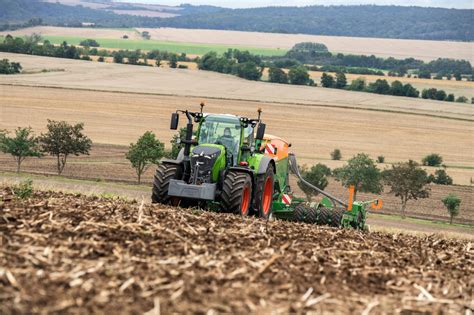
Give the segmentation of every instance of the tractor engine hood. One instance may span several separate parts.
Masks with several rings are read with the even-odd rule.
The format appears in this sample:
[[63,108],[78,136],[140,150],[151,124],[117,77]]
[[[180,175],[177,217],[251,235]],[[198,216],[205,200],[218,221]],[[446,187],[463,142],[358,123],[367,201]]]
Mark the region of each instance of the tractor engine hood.
[[193,148],[190,155],[191,169],[191,176],[190,183],[194,184],[198,184],[215,182],[217,179],[219,174],[219,170],[225,166],[225,149],[222,145],[207,144],[203,145],[199,145]]

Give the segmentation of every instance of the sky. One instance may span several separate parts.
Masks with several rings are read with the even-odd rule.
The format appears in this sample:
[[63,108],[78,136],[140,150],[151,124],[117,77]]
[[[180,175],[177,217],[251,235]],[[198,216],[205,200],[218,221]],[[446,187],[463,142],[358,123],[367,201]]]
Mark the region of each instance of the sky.
[[432,7],[454,8],[469,9],[473,9],[474,5],[474,0],[114,0],[118,2],[155,3],[155,4],[170,5],[178,5],[182,3],[187,3],[195,5],[203,5],[203,4],[234,8],[256,7],[273,6],[289,6],[324,5],[351,5],[366,4],[389,5],[417,6]]

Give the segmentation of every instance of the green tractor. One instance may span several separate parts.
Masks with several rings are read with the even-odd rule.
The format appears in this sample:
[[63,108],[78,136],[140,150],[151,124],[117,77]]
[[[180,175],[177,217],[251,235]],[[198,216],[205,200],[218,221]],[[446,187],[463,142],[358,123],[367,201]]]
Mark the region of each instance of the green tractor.
[[[364,203],[352,202],[348,204],[304,181],[299,172],[295,155],[288,151],[290,144],[281,138],[265,134],[266,125],[261,120],[262,111],[258,109],[258,117],[254,119],[226,114],[205,114],[201,103],[201,112],[193,112],[186,110],[179,110],[171,115],[171,130],[178,130],[179,115],[183,113],[187,120],[185,139],[179,139],[184,146],[175,160],[163,159],[158,167],[154,178],[152,196],[152,203],[170,204],[176,206],[209,208],[217,211],[234,213],[243,216],[254,215],[266,219],[275,216],[279,218],[340,227],[351,227],[365,230],[366,206],[374,201]],[[326,196],[319,204],[308,204],[304,199],[294,197],[289,184],[290,171],[311,187]],[[197,131],[193,132],[194,124],[197,124]]]

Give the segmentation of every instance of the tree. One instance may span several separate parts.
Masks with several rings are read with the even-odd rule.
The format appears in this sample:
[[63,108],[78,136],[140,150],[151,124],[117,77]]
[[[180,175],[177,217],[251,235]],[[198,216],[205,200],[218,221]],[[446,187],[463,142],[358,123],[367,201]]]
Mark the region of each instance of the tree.
[[121,51],[116,51],[113,53],[113,57],[114,63],[118,63],[122,64],[124,60],[124,53]]
[[58,175],[62,174],[68,158],[71,154],[77,156],[83,154],[89,155],[89,151],[93,142],[85,135],[83,133],[84,124],[80,123],[72,125],[64,121],[58,121],[48,120],[47,129],[48,129],[47,133],[41,135],[39,138],[43,152],[47,153],[57,158],[57,167]]
[[169,62],[169,67],[174,69],[177,68],[177,56],[173,54],[170,59]]
[[444,101],[446,99],[447,95],[445,91],[443,90],[438,90],[435,94],[435,99],[440,101]]
[[437,88],[431,88],[429,89],[424,89],[422,92],[422,98],[425,99],[436,99]]
[[271,67],[269,70],[269,82],[285,84],[289,83],[288,82],[288,76],[282,69],[275,67]]
[[237,64],[236,68],[237,70],[237,76],[248,80],[252,80],[256,81],[260,79],[262,75],[261,69],[260,69],[256,63],[252,61],[251,61],[246,62]]
[[400,81],[396,80],[391,83],[390,94],[394,95],[395,96],[405,96],[405,92],[403,84]]
[[414,161],[410,160],[407,162],[392,165],[392,168],[383,172],[384,183],[391,187],[391,192],[401,199],[401,205],[402,217],[405,218],[405,211],[407,202],[412,199],[416,200],[420,198],[425,198],[429,197],[429,187],[427,187],[429,181],[427,173]]
[[336,149],[330,153],[332,161],[333,160],[340,160],[342,157],[340,149]]
[[[331,170],[324,164],[319,163],[313,166],[309,170],[305,167],[302,168],[301,174],[304,179],[311,184],[323,190],[327,187],[328,183],[327,176],[331,176]],[[300,179],[297,183],[299,187],[306,195],[308,201],[311,202],[312,196],[317,196],[318,192],[305,185]]]
[[20,73],[21,69],[22,71],[22,65],[21,67],[20,63],[13,62],[9,62],[9,60],[8,59],[4,59],[0,61],[0,74],[13,74]]
[[442,164],[443,160],[443,159],[439,154],[433,153],[426,156],[422,159],[422,164],[425,166],[439,166]]
[[358,78],[352,81],[351,85],[349,86],[349,90],[356,91],[361,91],[365,90],[366,86],[366,83],[365,78],[361,77],[362,78]]
[[31,128],[24,128],[18,127],[15,131],[15,137],[8,137],[4,132],[3,135],[0,131],[0,150],[4,153],[12,155],[17,164],[17,173],[20,173],[21,164],[26,158],[31,157],[40,157],[42,156],[39,144],[39,141],[37,137],[35,137]]
[[172,146],[171,150],[169,153],[169,157],[173,159],[176,159],[182,147],[182,145],[180,139],[184,139],[186,134],[186,128],[180,128],[178,132],[178,133],[175,134],[170,141],[170,142]]
[[381,182],[381,172],[376,166],[374,161],[366,154],[361,153],[348,160],[348,164],[343,167],[335,169],[333,173],[334,173],[336,180],[340,181],[344,187],[349,187],[353,185],[355,189],[354,194],[354,199],[355,199],[358,191],[364,192],[379,193],[383,191],[383,186]]
[[418,77],[420,78],[431,79],[431,74],[429,70],[422,70],[420,71],[419,72]]
[[381,155],[377,157],[377,162],[380,163],[384,163],[385,161],[385,157],[382,155]]
[[151,164],[158,164],[159,160],[164,156],[164,144],[157,139],[154,133],[147,131],[138,139],[136,143],[131,143],[128,151],[126,157],[131,163],[137,174],[138,178],[138,183],[140,183],[142,174],[144,173]]
[[462,80],[462,76],[460,72],[455,72],[454,75],[454,79],[455,77],[456,81],[460,81]]
[[420,92],[410,84],[405,84],[403,87],[404,91],[404,95],[408,97],[412,97],[416,98],[419,97]]
[[442,200],[443,203],[447,209],[448,212],[450,216],[450,224],[452,224],[453,220],[453,218],[459,214],[459,210],[461,202],[461,199],[454,194],[451,193],[443,199]]
[[388,80],[382,79],[378,79],[374,82],[369,84],[368,89],[369,92],[380,94],[390,94],[390,86],[387,81]]
[[308,85],[310,77],[309,76],[307,69],[303,66],[297,66],[291,68],[288,75],[290,83],[296,85]]
[[82,46],[87,47],[100,47],[100,45],[96,40],[92,39],[87,39],[80,42],[81,47]]
[[450,102],[454,102],[455,100],[455,95],[451,93],[448,95],[447,94],[446,101]]
[[339,72],[336,74],[336,78],[335,87],[339,89],[344,89],[347,85],[347,80],[345,74],[341,72]]
[[434,175],[430,175],[429,177],[429,181],[436,184],[441,185],[451,185],[453,184],[453,180],[447,173],[444,169],[438,169],[440,170],[436,170]]
[[323,73],[321,79],[321,85],[326,88],[330,88],[334,87],[335,81],[334,83],[334,79],[332,75],[329,75],[325,73]]
[[467,103],[468,101],[468,100],[465,96],[461,96],[457,98],[456,101],[456,102],[461,103]]

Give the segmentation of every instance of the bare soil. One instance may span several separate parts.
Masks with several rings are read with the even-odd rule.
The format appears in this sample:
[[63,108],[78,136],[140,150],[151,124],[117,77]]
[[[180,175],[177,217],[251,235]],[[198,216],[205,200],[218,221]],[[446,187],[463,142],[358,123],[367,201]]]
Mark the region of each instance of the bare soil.
[[354,314],[365,311],[373,314],[422,312],[456,314],[472,311],[472,280],[474,251],[468,241],[373,232],[368,234],[349,230],[340,230],[290,222],[243,219],[233,215],[143,205],[123,201],[57,193],[37,193],[29,200],[18,200],[8,188],[1,190],[0,221],[0,313],[5,314],[32,313],[122,313],[141,314],[148,311],[154,314],[185,313],[294,313],[309,312]]

